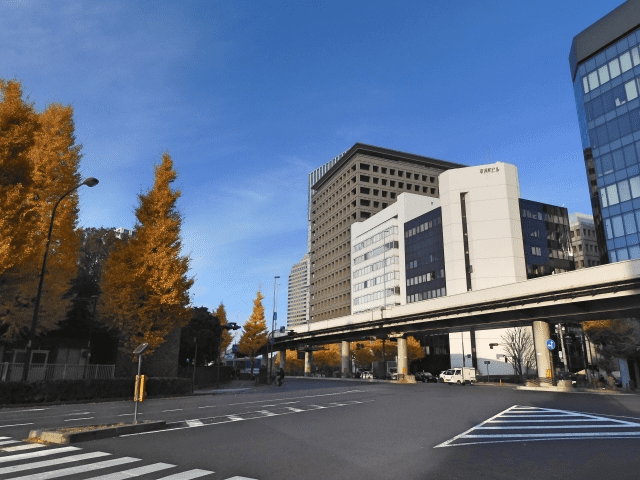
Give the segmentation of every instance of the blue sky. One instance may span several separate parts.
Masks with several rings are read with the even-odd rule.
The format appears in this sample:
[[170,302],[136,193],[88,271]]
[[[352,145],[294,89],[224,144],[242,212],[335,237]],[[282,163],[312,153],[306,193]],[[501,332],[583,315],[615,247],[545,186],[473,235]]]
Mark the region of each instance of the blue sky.
[[178,205],[183,215],[184,252],[192,258],[193,305],[214,308],[223,300],[230,320],[242,323],[249,317],[257,288],[263,289],[267,318],[271,317],[274,275],[281,276],[278,296],[279,326],[286,323],[287,281],[291,267],[306,253],[307,173],[359,142],[470,165],[501,161],[518,165],[523,198],[566,206],[570,212],[591,213],[568,62],[572,37],[621,4],[621,0],[579,1],[358,1],[169,1],[38,2],[27,0],[0,0],[0,27],[3,48],[0,57],[0,78],[21,80],[25,93],[40,111],[53,101],[74,106],[77,141],[83,145],[82,174],[100,179],[98,187],[81,189],[80,227],[134,227],[137,195],[153,186],[153,168],[165,150],[171,154],[179,176],[175,184],[183,193]]

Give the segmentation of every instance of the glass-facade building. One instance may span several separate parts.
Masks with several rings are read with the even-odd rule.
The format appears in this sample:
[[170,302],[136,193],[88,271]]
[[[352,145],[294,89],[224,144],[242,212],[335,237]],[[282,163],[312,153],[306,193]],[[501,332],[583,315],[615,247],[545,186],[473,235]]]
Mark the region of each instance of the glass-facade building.
[[519,200],[520,207],[522,231],[527,277],[529,279],[556,273],[561,273],[575,269],[570,234],[570,226],[567,208],[545,204],[523,199]]
[[584,158],[590,192],[595,227],[601,254],[600,263],[605,263],[640,258],[640,4],[639,0],[629,0],[573,38],[569,57]]

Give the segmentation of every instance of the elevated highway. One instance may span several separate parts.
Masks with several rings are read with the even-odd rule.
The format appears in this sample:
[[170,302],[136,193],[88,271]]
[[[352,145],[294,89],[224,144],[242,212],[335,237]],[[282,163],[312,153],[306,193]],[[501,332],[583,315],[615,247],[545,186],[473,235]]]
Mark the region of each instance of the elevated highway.
[[297,329],[294,335],[275,338],[275,351],[296,348],[302,345],[319,345],[338,342],[354,341],[371,337],[402,337],[420,332],[446,333],[473,329],[478,330],[522,326],[533,326],[537,354],[542,354],[545,339],[549,337],[549,323],[581,322],[587,320],[608,319],[640,316],[640,260],[631,260],[558,274],[466,293],[417,302],[384,310],[378,310],[321,321]]

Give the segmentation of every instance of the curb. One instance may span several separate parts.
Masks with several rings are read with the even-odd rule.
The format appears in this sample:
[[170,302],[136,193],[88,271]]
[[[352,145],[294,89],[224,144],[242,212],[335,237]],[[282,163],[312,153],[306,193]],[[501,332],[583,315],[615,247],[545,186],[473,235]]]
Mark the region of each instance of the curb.
[[28,441],[34,442],[38,441],[55,444],[68,444],[88,441],[113,437],[128,434],[159,430],[167,428],[166,421],[150,421],[137,424],[121,425],[109,425],[82,432],[76,432],[68,433],[60,432],[55,429],[32,430],[29,434]]

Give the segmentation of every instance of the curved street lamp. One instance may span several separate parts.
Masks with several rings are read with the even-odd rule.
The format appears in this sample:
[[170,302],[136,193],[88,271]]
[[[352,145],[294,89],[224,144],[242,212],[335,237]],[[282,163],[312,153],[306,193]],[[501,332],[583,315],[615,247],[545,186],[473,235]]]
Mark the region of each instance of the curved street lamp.
[[32,322],[29,332],[26,353],[25,365],[23,371],[22,380],[27,382],[31,363],[32,342],[35,338],[35,334],[38,323],[38,316],[41,296],[48,252],[50,243],[56,210],[61,201],[68,195],[77,189],[84,185],[92,188],[100,182],[95,178],[89,177],[80,184],[67,191],[59,198],[54,206],[52,213],[48,234],[38,288]]

